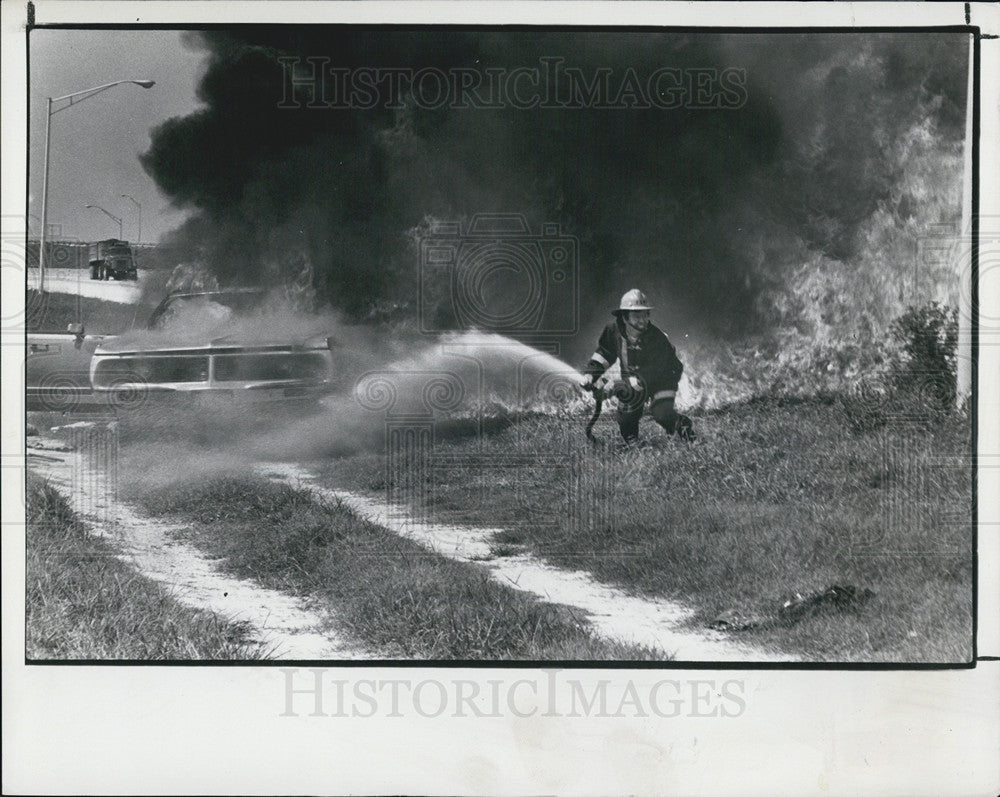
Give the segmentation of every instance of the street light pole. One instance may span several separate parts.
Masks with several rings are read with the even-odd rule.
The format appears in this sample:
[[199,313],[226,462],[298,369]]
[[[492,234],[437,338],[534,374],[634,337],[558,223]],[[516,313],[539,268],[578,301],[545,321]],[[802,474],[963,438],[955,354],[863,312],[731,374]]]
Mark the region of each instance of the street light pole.
[[123,222],[122,218],[115,216],[102,207],[93,204],[89,204],[84,206],[89,209],[96,209],[108,216],[118,224],[119,240],[123,239]]
[[138,226],[136,243],[141,244],[142,214],[142,206],[136,199],[129,194],[121,194],[121,198],[127,198],[135,204],[138,210]]
[[40,294],[44,293],[45,255],[47,231],[49,162],[52,108],[53,100],[50,96],[47,100],[47,109],[44,156],[41,222],[41,229],[39,241],[39,279],[38,290]]
[[[50,155],[51,121],[52,116],[56,113],[106,90],[119,85],[132,83],[146,89],[155,85],[155,81],[129,79],[116,81],[56,98],[47,97],[45,142],[43,176],[42,203],[42,211],[41,216],[42,226],[39,243],[39,293],[44,293],[44,283],[46,259],[49,167]],[[53,110],[53,104],[64,100],[69,100],[67,104],[60,108]]]

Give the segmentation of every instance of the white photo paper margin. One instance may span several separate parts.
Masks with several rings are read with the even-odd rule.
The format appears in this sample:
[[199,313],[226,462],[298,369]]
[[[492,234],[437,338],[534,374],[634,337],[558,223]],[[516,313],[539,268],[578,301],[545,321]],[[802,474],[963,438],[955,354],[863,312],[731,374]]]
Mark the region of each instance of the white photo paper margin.
[[[405,679],[453,702],[460,681],[486,689],[499,680],[502,708],[494,717],[430,709],[395,716],[387,705],[356,704],[357,716],[310,716],[307,670],[291,677],[279,667],[119,666],[24,666],[23,348],[5,343],[3,361],[3,788],[10,794],[282,793],[571,794],[624,793],[735,794],[986,794],[1000,790],[1000,662],[980,661],[974,669],[888,671],[842,670],[581,670],[556,673],[518,668],[328,668],[323,678],[356,684]],[[802,26],[965,25],[963,4],[593,3],[165,3],[43,2],[35,4],[36,22],[207,24],[357,22]],[[979,358],[979,656],[1000,656],[1000,347],[983,346]],[[24,215],[25,187],[25,4],[5,3],[3,7],[3,216]],[[633,689],[641,702],[658,688],[683,692],[681,711],[615,716],[574,716],[550,706],[551,686],[573,678],[589,691],[602,680]],[[999,216],[1000,40],[981,40],[980,214]],[[998,7],[972,3],[971,22],[993,37],[1000,33]],[[4,318],[18,310],[23,276],[3,270]],[[1000,309],[1000,281],[983,280],[982,308]],[[288,702],[289,683],[307,693]],[[712,704],[710,693],[727,693],[728,700]]]

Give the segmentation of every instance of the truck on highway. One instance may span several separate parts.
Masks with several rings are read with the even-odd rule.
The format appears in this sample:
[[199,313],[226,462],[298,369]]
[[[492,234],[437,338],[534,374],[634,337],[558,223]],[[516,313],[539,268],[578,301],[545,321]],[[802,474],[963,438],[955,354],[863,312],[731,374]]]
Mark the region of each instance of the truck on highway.
[[117,239],[108,239],[89,244],[89,263],[92,280],[138,280],[138,275],[133,252],[129,242]]

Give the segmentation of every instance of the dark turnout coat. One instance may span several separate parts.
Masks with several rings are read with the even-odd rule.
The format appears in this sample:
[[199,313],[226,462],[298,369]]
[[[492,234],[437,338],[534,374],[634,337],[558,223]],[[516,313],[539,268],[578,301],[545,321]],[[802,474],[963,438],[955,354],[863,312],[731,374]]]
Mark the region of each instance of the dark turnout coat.
[[626,379],[631,376],[637,377],[644,389],[645,398],[655,400],[674,397],[684,368],[677,356],[675,349],[664,332],[651,323],[634,344],[628,343],[623,318],[619,317],[604,329],[599,339],[598,346],[584,370],[584,374],[591,375],[596,379],[617,361],[621,361],[622,377]]

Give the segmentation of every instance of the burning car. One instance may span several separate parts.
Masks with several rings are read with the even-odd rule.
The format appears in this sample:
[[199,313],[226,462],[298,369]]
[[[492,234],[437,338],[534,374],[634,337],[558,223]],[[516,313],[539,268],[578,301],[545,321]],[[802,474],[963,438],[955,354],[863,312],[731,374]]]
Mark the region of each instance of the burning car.
[[113,338],[105,338],[95,349],[90,362],[90,383],[95,394],[115,395],[149,391],[240,396],[252,399],[264,399],[317,396],[330,390],[334,371],[332,350],[337,344],[316,323],[288,321],[268,310],[269,294],[255,288],[169,294],[152,313],[146,330],[133,331]]

